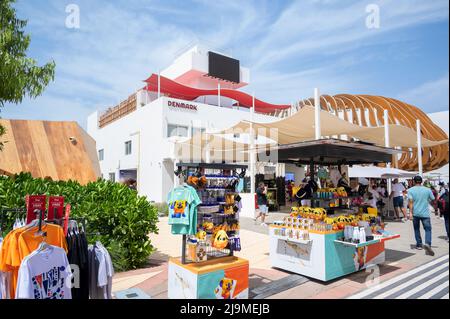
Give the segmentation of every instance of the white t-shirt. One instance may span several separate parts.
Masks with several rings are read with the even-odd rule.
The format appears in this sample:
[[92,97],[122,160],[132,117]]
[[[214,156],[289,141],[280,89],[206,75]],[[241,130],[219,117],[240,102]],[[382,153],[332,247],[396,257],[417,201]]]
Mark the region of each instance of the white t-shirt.
[[36,250],[23,260],[19,269],[16,293],[16,299],[72,299],[71,290],[71,282],[72,274],[66,253],[62,248],[54,246],[50,246],[50,248],[40,251]]
[[377,202],[380,197],[380,195],[377,190],[371,189],[369,191],[372,195],[372,196],[375,201],[375,203]]
[[378,186],[377,191],[381,197],[384,197],[386,193],[386,189],[383,187],[379,187]]
[[403,184],[401,183],[396,183],[398,184],[393,184],[392,187],[393,197],[396,197],[403,196],[403,191],[405,191],[406,190]]

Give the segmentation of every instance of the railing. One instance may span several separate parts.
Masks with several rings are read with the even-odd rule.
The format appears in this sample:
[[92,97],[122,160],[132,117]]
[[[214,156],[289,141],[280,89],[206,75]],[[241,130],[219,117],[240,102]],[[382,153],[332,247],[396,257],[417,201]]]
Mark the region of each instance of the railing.
[[137,98],[135,93],[130,95],[127,99],[123,101],[118,105],[114,107],[110,108],[102,114],[100,116],[98,124],[99,128],[101,128],[131,113],[136,110],[137,106]]
[[[108,109],[100,115],[98,123],[99,128],[102,128],[111,123],[133,112],[137,109],[137,95],[138,94],[134,93],[125,100],[118,105],[114,107]],[[290,115],[288,110],[279,110],[269,113],[254,112],[256,113],[280,118],[284,118]],[[246,106],[233,105],[232,107],[220,106],[221,107],[235,109],[235,110],[248,109]],[[218,105],[205,100],[194,102],[219,107]],[[143,104],[151,102],[155,99],[147,97]],[[161,96],[166,96],[165,94],[161,94]]]

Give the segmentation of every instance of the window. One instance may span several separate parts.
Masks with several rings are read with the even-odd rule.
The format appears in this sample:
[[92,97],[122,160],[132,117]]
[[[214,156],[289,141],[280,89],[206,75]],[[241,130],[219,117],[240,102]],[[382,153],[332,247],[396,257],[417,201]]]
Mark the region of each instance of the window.
[[197,134],[201,134],[207,131],[206,130],[205,128],[192,127],[192,137],[196,135]]
[[109,179],[111,182],[115,182],[115,173],[109,173]]
[[186,126],[170,124],[168,124],[168,137],[178,136],[179,137],[188,137],[188,127]]
[[125,155],[130,155],[132,152],[132,142],[130,141],[126,141],[125,144]]
[[104,149],[100,149],[98,152],[98,156],[99,160],[100,161],[104,160]]

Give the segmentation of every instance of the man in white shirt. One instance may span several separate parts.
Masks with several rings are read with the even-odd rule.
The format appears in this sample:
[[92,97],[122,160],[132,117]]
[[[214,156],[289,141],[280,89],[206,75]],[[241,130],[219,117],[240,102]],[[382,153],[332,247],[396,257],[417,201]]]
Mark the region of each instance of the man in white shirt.
[[403,222],[404,220],[400,218],[400,213],[402,213],[405,220],[409,219],[408,218],[406,213],[406,209],[404,205],[404,195],[406,191],[406,189],[403,184],[399,182],[397,178],[393,180],[392,189],[389,199],[393,198],[394,210],[395,213],[397,221],[399,219]]
[[380,197],[379,193],[377,192],[376,187],[375,185],[370,185],[368,191],[368,200],[366,200],[366,203],[373,208],[377,208],[377,203]]

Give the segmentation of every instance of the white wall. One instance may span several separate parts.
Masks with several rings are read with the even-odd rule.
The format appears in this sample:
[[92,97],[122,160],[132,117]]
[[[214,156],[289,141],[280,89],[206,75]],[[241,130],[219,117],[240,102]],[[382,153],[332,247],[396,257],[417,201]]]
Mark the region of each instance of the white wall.
[[[88,117],[88,133],[96,140],[97,150],[104,149],[104,160],[100,162],[101,171],[105,179],[108,179],[108,174],[114,172],[118,181],[119,170],[139,168],[138,186],[140,195],[146,195],[148,199],[158,202],[165,201],[167,192],[173,187],[174,179],[174,163],[173,144],[167,137],[167,124],[174,124],[189,126],[189,135],[192,131],[192,127],[211,128],[221,130],[232,126],[242,120],[250,120],[251,113],[246,110],[238,110],[163,97],[162,97],[117,120],[100,129],[97,127],[98,115],[97,111]],[[194,104],[198,107],[196,111],[179,108],[169,107],[168,100]],[[272,121],[276,118],[260,114],[254,114],[255,121],[266,122]],[[124,143],[128,140],[132,140],[132,154],[126,156]],[[140,133],[140,165],[138,165],[139,140]]]
[[299,167],[293,164],[286,164],[285,167],[285,172],[288,173],[294,173],[295,177],[295,184],[298,185],[300,184],[305,177],[305,170],[303,166]]

